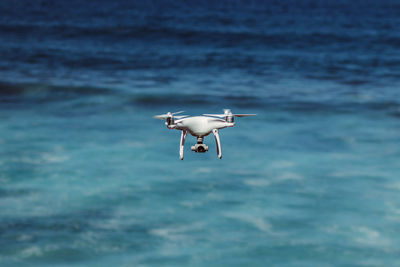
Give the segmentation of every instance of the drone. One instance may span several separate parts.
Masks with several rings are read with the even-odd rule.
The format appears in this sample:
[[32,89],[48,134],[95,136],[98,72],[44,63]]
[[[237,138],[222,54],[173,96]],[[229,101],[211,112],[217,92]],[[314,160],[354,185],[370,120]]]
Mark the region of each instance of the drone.
[[169,112],[165,114],[155,115],[153,118],[164,120],[168,129],[174,129],[182,131],[180,141],[180,145],[179,156],[182,161],[184,158],[184,145],[186,137],[188,133],[197,138],[197,144],[191,146],[191,150],[198,153],[204,153],[208,151],[208,146],[203,143],[204,137],[208,135],[212,132],[215,138],[218,158],[221,159],[222,157],[221,142],[220,144],[219,130],[227,127],[231,127],[235,126],[234,117],[239,117],[254,116],[257,114],[232,114],[231,109],[224,109],[224,114],[204,114],[201,116],[196,116],[180,115],[176,116],[174,115],[183,113],[184,111],[175,112],[173,113]]

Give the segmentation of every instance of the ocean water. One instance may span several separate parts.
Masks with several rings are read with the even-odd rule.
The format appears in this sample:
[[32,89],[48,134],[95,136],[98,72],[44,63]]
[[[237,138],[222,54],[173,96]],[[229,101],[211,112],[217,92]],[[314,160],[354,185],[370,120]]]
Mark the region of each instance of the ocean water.
[[[332,1],[122,1],[0,1],[0,266],[400,266],[400,24],[400,3],[396,1]],[[187,137],[184,162],[178,159],[180,131],[169,131],[162,122],[151,117],[156,114],[185,110],[187,114],[218,113],[228,107],[235,113],[257,113],[257,117],[237,118],[235,127],[220,130],[223,158],[218,160],[213,136],[204,138],[210,150],[202,155],[191,152],[189,147],[196,142],[195,137]]]

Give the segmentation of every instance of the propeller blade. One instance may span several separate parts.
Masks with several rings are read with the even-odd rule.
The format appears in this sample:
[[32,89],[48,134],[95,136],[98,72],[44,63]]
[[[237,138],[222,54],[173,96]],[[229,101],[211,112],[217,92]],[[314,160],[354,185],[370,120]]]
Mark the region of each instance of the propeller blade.
[[174,116],[174,114],[179,114],[185,112],[183,111],[179,111],[174,113],[169,112],[165,114],[162,114],[153,116],[153,118],[158,119],[165,120],[170,117],[174,117],[178,119],[189,116],[187,115]]
[[177,116],[174,116],[175,119],[180,119],[188,117],[190,115],[181,115]]
[[255,116],[258,114],[202,114],[205,116],[210,116],[224,118],[222,117],[231,116],[242,117],[251,116]]
[[225,114],[202,114],[205,116],[219,117],[222,118],[226,116]]
[[252,116],[256,116],[258,114],[233,114],[233,116],[240,117]]
[[152,117],[156,119],[166,120],[168,117],[168,115],[164,114],[160,115],[156,115]]

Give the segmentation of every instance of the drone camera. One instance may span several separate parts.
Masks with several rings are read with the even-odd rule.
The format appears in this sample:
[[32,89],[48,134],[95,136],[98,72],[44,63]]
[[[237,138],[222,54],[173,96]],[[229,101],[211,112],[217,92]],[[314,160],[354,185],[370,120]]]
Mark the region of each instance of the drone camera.
[[197,144],[193,146],[192,145],[191,150],[199,153],[204,153],[208,151],[208,146],[204,144]]

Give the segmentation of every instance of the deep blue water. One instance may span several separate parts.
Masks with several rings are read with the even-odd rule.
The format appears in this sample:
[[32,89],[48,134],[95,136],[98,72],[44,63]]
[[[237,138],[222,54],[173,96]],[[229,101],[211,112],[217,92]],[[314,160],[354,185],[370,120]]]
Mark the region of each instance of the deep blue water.
[[[0,266],[338,266],[400,266],[400,59],[400,3],[396,1],[146,1],[6,1],[0,3]],[[197,155],[189,150],[195,139],[187,137],[184,162],[178,158],[180,132],[168,130],[161,121],[152,119],[152,115],[182,110],[191,115],[222,112],[223,107],[238,113],[257,113],[258,117],[238,118],[236,127],[221,130],[223,160],[217,158],[213,136],[204,138],[211,151]]]

